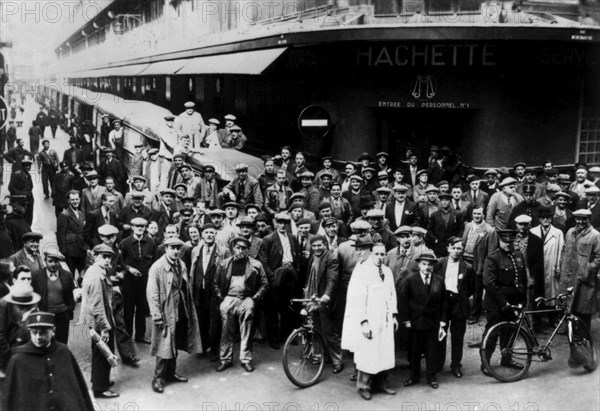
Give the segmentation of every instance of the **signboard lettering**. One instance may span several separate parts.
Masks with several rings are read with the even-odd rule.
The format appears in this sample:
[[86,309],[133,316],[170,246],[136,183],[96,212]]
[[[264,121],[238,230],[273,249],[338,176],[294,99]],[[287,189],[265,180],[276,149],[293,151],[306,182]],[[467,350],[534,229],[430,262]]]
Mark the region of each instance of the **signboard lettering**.
[[7,125],[8,121],[8,114],[9,110],[8,104],[7,104],[5,99],[1,96],[0,97],[0,130],[1,130]]
[[385,67],[404,66],[496,66],[496,50],[494,44],[416,44],[410,45],[400,44],[395,46],[389,45],[375,46],[377,45],[362,46],[357,48],[356,63],[359,66]]

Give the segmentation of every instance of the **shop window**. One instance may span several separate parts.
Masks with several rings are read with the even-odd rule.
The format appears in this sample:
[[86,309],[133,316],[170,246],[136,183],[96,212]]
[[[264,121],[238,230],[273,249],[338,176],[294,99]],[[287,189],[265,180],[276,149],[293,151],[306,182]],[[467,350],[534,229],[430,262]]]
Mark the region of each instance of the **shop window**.
[[593,107],[585,107],[582,113],[580,133],[579,156],[579,161],[589,164],[600,164],[600,106],[595,106]]
[[195,99],[199,104],[203,104],[204,102],[204,86],[205,88],[204,82],[204,78],[202,77],[196,77],[195,86]]
[[402,11],[402,0],[374,0],[374,13],[377,17],[377,15],[399,15]]

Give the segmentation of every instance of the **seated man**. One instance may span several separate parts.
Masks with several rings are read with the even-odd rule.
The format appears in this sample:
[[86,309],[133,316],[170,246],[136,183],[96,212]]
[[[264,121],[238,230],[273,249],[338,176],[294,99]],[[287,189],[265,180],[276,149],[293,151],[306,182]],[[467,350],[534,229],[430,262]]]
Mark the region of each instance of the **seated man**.
[[242,366],[246,372],[254,372],[254,367],[252,363],[251,334],[253,327],[255,304],[261,300],[268,286],[268,281],[263,266],[259,261],[247,256],[251,242],[243,237],[237,237],[232,240],[233,256],[223,260],[217,270],[214,282],[214,289],[217,300],[221,301],[220,306],[222,325],[220,356],[221,364],[215,369],[219,373],[232,366],[234,337],[236,333],[235,326],[239,323],[240,341],[240,359]]

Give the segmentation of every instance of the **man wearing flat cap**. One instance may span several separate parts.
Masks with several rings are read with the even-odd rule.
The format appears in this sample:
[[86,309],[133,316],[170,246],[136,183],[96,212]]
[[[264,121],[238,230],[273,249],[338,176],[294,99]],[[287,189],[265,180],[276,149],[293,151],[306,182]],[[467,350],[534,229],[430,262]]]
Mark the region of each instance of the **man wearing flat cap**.
[[151,316],[153,322],[152,333],[151,355],[157,357],[154,375],[151,388],[158,393],[163,393],[166,382],[184,383],[189,382],[187,378],[176,373],[176,362],[179,349],[192,354],[199,354],[203,351],[198,324],[198,320],[194,303],[192,287],[192,280],[180,258],[183,242],[177,238],[170,238],[165,241],[165,254],[150,267],[146,292]]
[[463,195],[463,199],[467,201],[473,207],[481,207],[485,210],[489,201],[489,194],[480,188],[481,183],[481,179],[473,174],[468,177],[469,188]]
[[93,411],[94,409],[85,380],[77,361],[65,344],[55,340],[55,317],[52,313],[44,312],[36,312],[27,318],[26,323],[30,336],[30,341],[22,346],[16,348],[13,356],[8,365],[3,409],[8,410],[44,409],[75,410]]
[[529,184],[523,184],[522,189],[523,201],[513,207],[509,216],[508,224],[507,228],[515,229],[515,218],[520,215],[526,215],[530,216],[532,220],[531,224],[534,226],[539,224],[539,211],[542,205],[536,199],[535,194],[536,186]]
[[41,233],[30,232],[23,234],[22,238],[23,248],[8,258],[13,262],[16,268],[21,265],[25,265],[30,268],[32,272],[39,270],[45,266],[43,258],[40,254],[39,249],[40,242],[43,237]]
[[586,168],[583,164],[576,167],[575,174],[575,181],[572,182],[569,187],[569,190],[575,192],[580,198],[585,194],[585,189],[594,185],[593,182],[588,179],[587,176],[588,173]]
[[463,214],[454,208],[450,203],[452,196],[447,193],[441,193],[439,197],[440,208],[430,216],[428,223],[427,229],[431,246],[437,256],[447,256],[447,242],[449,238],[456,236],[460,237],[463,234],[464,224]]
[[579,208],[585,208],[591,211],[590,223],[596,230],[600,230],[600,204],[599,200],[600,194],[600,189],[594,185],[589,187],[584,190],[584,196],[580,201],[578,205]]
[[102,195],[107,192],[104,186],[99,185],[99,176],[97,172],[92,170],[85,177],[89,184],[88,186],[81,191],[81,203],[80,208],[85,218],[90,213],[98,209],[102,206]]
[[111,177],[113,178],[118,191],[122,193],[125,192],[126,184],[127,177],[125,169],[119,158],[115,158],[115,153],[113,149],[109,148],[104,150],[106,158],[101,163],[99,169],[99,174],[102,180],[106,180],[106,178]]
[[291,197],[293,192],[286,184],[287,172],[281,169],[276,172],[276,178],[274,183],[265,190],[265,208],[271,217],[280,212],[287,210],[287,209],[291,202]]
[[218,197],[219,189],[216,177],[216,170],[214,165],[205,165],[203,168],[203,175],[197,188],[197,191],[192,195],[204,204],[205,209],[211,210],[218,207]]
[[221,142],[225,141],[226,135],[226,131],[219,128],[220,122],[219,120],[211,117],[208,121],[208,126],[202,140],[201,147],[208,148],[222,148]]
[[265,314],[268,331],[269,345],[274,349],[279,349],[281,342],[285,341],[297,323],[297,319],[289,308],[289,300],[297,295],[301,286],[298,282],[298,274],[300,250],[296,237],[288,233],[288,229],[291,219],[289,215],[282,213],[277,213],[274,219],[276,231],[263,239],[264,243],[260,253],[260,259],[264,267],[269,283],[269,289],[265,299]]
[[394,231],[399,227],[403,225],[413,226],[414,225],[422,226],[423,222],[423,217],[421,209],[416,204],[406,198],[409,187],[402,185],[393,186],[394,196],[394,202],[387,207],[385,217],[389,222],[390,226],[390,230]]
[[128,193],[129,199],[126,206],[119,212],[117,220],[119,228],[123,229],[123,239],[131,234],[131,221],[135,218],[142,218],[148,221],[152,220],[153,213],[151,209],[144,204],[146,197],[144,192],[135,191]]
[[350,204],[352,208],[352,212],[353,216],[357,217],[361,215],[360,204],[361,198],[366,197],[371,198],[370,193],[364,189],[363,184],[364,181],[362,177],[358,175],[352,175],[350,178],[350,182],[348,190],[342,192],[342,197],[346,199]]
[[375,167],[378,173],[382,171],[391,176],[392,170],[388,162],[389,158],[389,154],[386,152],[380,152],[376,154],[376,165]]
[[330,188],[330,196],[329,200],[332,210],[332,216],[336,217],[337,219],[343,221],[347,225],[354,221],[354,216],[351,204],[347,199],[342,196],[342,187],[340,183],[333,183]]
[[366,216],[366,220],[372,227],[369,234],[373,237],[374,241],[383,243],[386,247],[386,251],[390,251],[392,249],[397,246],[397,240],[393,233],[384,222],[384,214],[383,210],[377,209],[373,209],[368,211]]
[[[146,185],[151,193],[157,193],[160,189],[168,187],[169,183],[169,173],[170,172],[172,163],[159,156],[159,149],[153,148],[148,150],[148,154],[149,158],[145,161],[143,175],[146,180]],[[164,173],[163,169],[167,168],[169,172]]]
[[[522,252],[514,247],[517,231],[509,229],[496,229],[499,241],[499,247],[495,251],[488,255],[484,263],[483,282],[486,293],[484,300],[484,308],[487,312],[487,321],[483,335],[494,325],[503,321],[511,321],[515,318],[511,305],[525,304],[527,300],[527,265]],[[500,366],[521,369],[524,365],[511,358],[504,358]],[[496,346],[495,342],[488,347],[481,347],[481,355],[485,355],[490,358]],[[482,363],[481,370],[484,374],[490,376],[489,372]]]
[[69,325],[74,316],[75,301],[73,293],[75,286],[72,274],[61,267],[61,262],[66,259],[58,250],[50,248],[44,252],[46,267],[40,270],[32,272],[32,286],[35,292],[41,296],[41,300],[38,304],[38,309],[54,314],[55,332],[56,340],[67,345],[69,338]]
[[535,168],[531,167],[526,167],[523,181],[516,185],[516,192],[524,196],[523,190],[524,186],[529,185],[533,186],[534,190],[533,195],[535,200],[545,195],[545,191],[544,187],[541,183],[537,182],[536,176],[536,172]]
[[597,299],[598,292],[600,260],[600,233],[590,225],[591,212],[586,209],[578,209],[573,214],[575,225],[566,233],[564,250],[562,256],[560,275],[560,292],[565,292],[570,287],[575,287],[571,304],[572,312],[583,320],[589,331],[591,324],[591,318],[599,310]]
[[523,200],[522,196],[515,192],[517,181],[511,177],[507,177],[499,183],[501,191],[493,194],[490,199],[488,206],[486,217],[486,222],[496,229],[503,229],[507,228],[509,222],[509,218],[513,208],[517,206]]
[[21,162],[21,169],[13,172],[9,183],[8,188],[10,195],[20,195],[25,196],[26,200],[25,216],[25,220],[31,225],[33,220],[34,198],[32,191],[33,189],[33,184],[30,172],[32,164],[32,161],[28,159],[23,159]]
[[235,169],[236,173],[236,177],[225,186],[219,196],[220,200],[222,204],[228,201],[236,201],[242,208],[248,203],[256,204],[261,208],[263,204],[263,197],[260,188],[259,182],[254,178],[248,175],[248,164],[241,163],[236,165]]
[[201,114],[195,110],[196,105],[193,101],[189,101],[184,104],[185,110],[176,117],[174,125],[180,136],[187,135],[191,140],[192,148],[200,148],[201,141],[206,131],[206,125]]
[[[114,350],[115,326],[115,319],[113,313],[113,304],[114,294],[112,281],[109,273],[111,260],[115,254],[112,248],[104,244],[99,244],[93,248],[94,263],[86,272],[82,286],[82,314],[85,323],[90,329],[94,329],[108,346],[110,350]],[[111,366],[92,339],[91,345],[92,349],[92,390],[96,398],[117,398],[119,394],[110,390],[110,376]]]
[[322,183],[321,177],[323,173],[327,173],[331,175],[331,182],[341,182],[341,177],[339,173],[333,166],[333,158],[330,156],[326,156],[321,159],[321,161],[323,168],[317,172],[314,178],[314,182],[315,186],[320,186]]
[[553,208],[554,212],[554,216],[552,220],[552,224],[557,228],[561,230],[565,236],[570,228],[574,226],[574,222],[571,209],[569,207],[571,200],[571,195],[563,191],[558,191],[555,196],[555,203]]
[[71,189],[73,189],[75,177],[74,173],[69,170],[69,165],[65,162],[61,162],[60,167],[55,176],[54,181],[54,189],[52,193],[53,204],[55,208],[55,214],[57,218],[63,210],[69,207],[68,198],[68,194]]
[[220,303],[219,307],[221,316],[222,328],[220,350],[220,365],[216,368],[216,372],[221,372],[233,365],[233,348],[237,325],[239,324],[240,342],[240,360],[242,368],[249,373],[254,371],[252,348],[252,336],[254,315],[256,306],[263,298],[268,288],[268,281],[262,263],[247,255],[251,244],[245,237],[236,237],[232,241],[233,256],[224,259],[218,266],[214,280],[214,291],[216,299]]
[[485,171],[484,175],[487,180],[481,184],[481,189],[488,194],[491,200],[491,196],[499,190],[498,183],[499,185],[499,172],[495,169],[492,168]]
[[247,141],[247,137],[243,133],[241,127],[235,125],[229,128],[229,134],[223,139],[222,146],[225,148],[230,148],[240,150],[244,147]]

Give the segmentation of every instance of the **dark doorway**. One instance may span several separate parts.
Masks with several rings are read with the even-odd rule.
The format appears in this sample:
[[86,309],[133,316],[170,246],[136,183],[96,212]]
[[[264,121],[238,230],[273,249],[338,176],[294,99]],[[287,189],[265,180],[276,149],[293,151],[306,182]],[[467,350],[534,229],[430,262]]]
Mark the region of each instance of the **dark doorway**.
[[378,120],[381,149],[388,151],[394,163],[398,163],[405,159],[406,149],[411,145],[421,160],[428,158],[430,145],[448,146],[455,152],[460,153],[463,140],[472,141],[470,137],[474,130],[474,126],[477,110],[424,109],[423,109],[376,109]]

